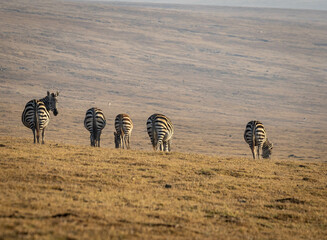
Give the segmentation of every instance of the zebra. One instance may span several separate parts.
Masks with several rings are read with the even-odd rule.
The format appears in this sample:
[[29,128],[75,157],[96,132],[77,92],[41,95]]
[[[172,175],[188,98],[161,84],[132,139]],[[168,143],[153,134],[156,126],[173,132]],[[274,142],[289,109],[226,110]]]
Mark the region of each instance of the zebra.
[[162,114],[152,114],[147,120],[147,130],[149,137],[150,137],[153,148],[155,151],[159,149],[161,151],[171,151],[171,140],[174,133],[174,128],[172,123],[169,118]]
[[253,155],[253,159],[255,159],[255,148],[257,145],[257,156],[259,160],[260,158],[260,148],[262,148],[262,157],[265,158],[269,158],[272,153],[273,143],[269,142],[266,133],[264,126],[260,121],[253,120],[253,121],[248,122],[245,129],[244,136],[245,141],[248,143]]
[[129,115],[125,114],[118,114],[115,119],[115,128],[116,132],[114,132],[115,147],[117,148],[121,148],[122,146],[123,150],[125,145],[127,149],[130,149],[130,139],[131,133],[133,129],[133,123]]
[[53,111],[55,117],[58,113],[57,106],[57,97],[59,96],[59,92],[51,93],[47,90],[47,96],[43,98],[38,100],[34,99],[30,101],[26,104],[22,114],[22,122],[25,126],[33,131],[34,139],[34,143],[39,143],[40,133],[42,130],[42,144],[44,144],[44,132],[50,120],[50,116],[49,111]]
[[98,147],[100,147],[100,140],[101,132],[106,125],[106,120],[103,112],[101,109],[93,107],[94,108],[91,108],[86,111],[86,115],[84,121],[84,127],[90,132],[90,136],[91,146]]

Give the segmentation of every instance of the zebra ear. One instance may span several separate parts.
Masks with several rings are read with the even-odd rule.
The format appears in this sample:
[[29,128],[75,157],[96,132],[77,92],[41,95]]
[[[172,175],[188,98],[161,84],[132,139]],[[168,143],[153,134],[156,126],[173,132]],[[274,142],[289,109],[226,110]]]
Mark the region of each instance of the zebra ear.
[[48,92],[47,90],[47,96],[51,95],[50,94],[49,90]]

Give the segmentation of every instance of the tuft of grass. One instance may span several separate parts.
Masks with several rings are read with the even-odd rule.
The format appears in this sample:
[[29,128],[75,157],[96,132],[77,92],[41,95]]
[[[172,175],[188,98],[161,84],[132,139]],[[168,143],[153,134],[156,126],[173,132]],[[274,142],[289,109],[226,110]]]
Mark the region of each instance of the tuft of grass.
[[108,148],[97,148],[51,143],[44,145],[36,145],[29,143],[31,139],[0,137],[0,239],[101,239],[105,238],[124,239],[129,238],[150,239],[323,239],[327,234],[327,192],[326,188],[327,172],[326,162],[306,162],[295,160],[253,160],[249,158],[239,158],[186,154],[174,152],[167,154],[132,150],[126,151]]

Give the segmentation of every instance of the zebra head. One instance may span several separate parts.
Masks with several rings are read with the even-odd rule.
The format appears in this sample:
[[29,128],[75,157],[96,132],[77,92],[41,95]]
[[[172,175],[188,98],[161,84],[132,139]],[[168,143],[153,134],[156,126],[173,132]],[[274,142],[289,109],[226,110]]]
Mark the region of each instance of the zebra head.
[[268,137],[264,143],[263,142],[262,151],[262,157],[265,158],[270,158],[271,153],[272,155],[273,143],[269,142],[268,139]]
[[54,112],[55,117],[58,113],[57,106],[57,98],[59,94],[58,90],[56,93],[51,93],[51,95],[49,91],[47,91],[47,96],[49,103],[48,102],[49,106],[49,109]]
[[115,131],[114,133],[114,138],[115,144],[115,148],[119,148],[121,143],[121,138],[120,134],[116,133]]

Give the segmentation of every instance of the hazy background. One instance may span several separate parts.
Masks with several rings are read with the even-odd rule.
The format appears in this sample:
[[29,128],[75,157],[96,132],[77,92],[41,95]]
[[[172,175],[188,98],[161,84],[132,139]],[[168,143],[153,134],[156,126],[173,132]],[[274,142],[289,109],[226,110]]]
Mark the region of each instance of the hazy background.
[[112,2],[89,2],[42,0],[15,0],[0,3],[0,135],[26,137],[32,141],[33,133],[21,123],[21,115],[27,101],[45,96],[47,90],[59,90],[58,116],[52,118],[46,132],[46,141],[90,145],[89,134],[83,125],[86,109],[96,106],[103,110],[107,119],[107,125],[101,136],[101,147],[113,147],[114,117],[120,113],[127,113],[132,117],[134,124],[131,143],[132,149],[152,150],[145,123],[149,116],[157,112],[167,115],[172,121],[175,127],[172,151],[190,152],[251,158],[251,152],[243,137],[245,126],[248,121],[255,119],[262,121],[266,127],[270,141],[274,143],[273,159],[293,158],[325,161],[327,154],[327,67],[327,15],[325,11],[261,8],[201,7],[197,5],[151,4]]
[[[327,10],[327,0],[201,0],[203,1],[197,0],[186,0],[188,1],[182,0],[130,0],[126,1],[122,0],[117,0],[113,1],[107,0],[103,0],[101,1],[116,2],[136,2],[143,3],[147,2],[152,3],[159,3],[182,4],[194,4],[205,5],[228,6],[251,7],[279,8],[300,9]],[[97,0],[83,0],[86,1],[91,1],[102,2]]]

